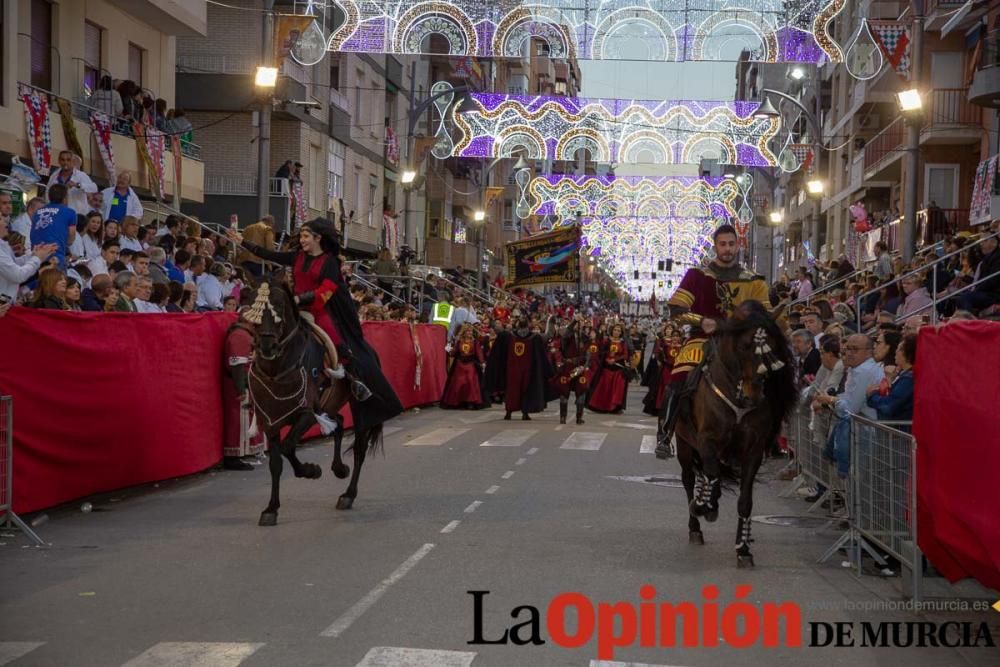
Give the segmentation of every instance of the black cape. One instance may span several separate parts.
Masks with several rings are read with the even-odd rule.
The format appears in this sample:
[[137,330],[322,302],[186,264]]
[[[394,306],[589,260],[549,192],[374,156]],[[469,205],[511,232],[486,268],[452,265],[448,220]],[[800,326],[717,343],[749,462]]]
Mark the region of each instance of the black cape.
[[545,409],[547,402],[547,389],[548,381],[554,374],[548,359],[542,337],[537,334],[530,334],[525,340],[507,331],[501,331],[494,342],[487,361],[485,376],[485,386],[487,395],[502,394],[506,391],[507,360],[510,347],[515,340],[524,340],[531,350],[531,375],[527,389],[521,401],[521,411],[528,413],[538,413]]

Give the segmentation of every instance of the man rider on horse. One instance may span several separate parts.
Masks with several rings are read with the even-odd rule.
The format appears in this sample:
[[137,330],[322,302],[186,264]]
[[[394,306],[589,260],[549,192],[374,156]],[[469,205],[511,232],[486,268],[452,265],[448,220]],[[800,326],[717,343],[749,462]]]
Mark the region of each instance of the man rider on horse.
[[738,248],[738,235],[733,225],[723,224],[713,232],[715,259],[703,266],[688,269],[677,289],[668,301],[671,316],[681,324],[691,326],[691,333],[675,359],[659,424],[656,452],[657,458],[665,459],[672,456],[670,444],[681,401],[697,383],[697,376],[689,378],[690,372],[698,368],[704,357],[703,346],[709,336],[717,330],[719,320],[727,319],[742,302],[757,301],[766,305],[768,301],[768,287],[763,277],[746,270],[737,260]]

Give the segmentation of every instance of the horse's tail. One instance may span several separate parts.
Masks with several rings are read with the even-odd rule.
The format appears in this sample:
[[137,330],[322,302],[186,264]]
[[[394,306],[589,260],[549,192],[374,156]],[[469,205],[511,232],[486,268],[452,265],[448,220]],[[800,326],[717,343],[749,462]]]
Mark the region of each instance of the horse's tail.
[[352,450],[356,447],[364,447],[366,451],[366,455],[375,453],[380,451],[384,453],[384,448],[383,427],[381,423],[366,430],[361,430],[355,429],[355,439],[348,451]]

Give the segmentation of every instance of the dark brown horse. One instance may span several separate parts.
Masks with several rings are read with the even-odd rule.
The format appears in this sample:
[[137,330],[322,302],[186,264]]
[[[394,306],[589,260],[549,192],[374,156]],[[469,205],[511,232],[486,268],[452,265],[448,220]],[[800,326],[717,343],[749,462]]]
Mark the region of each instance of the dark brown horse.
[[689,543],[704,545],[699,516],[713,523],[717,518],[723,480],[739,483],[738,520],[736,546],[738,567],[754,566],[750,547],[753,484],[767,446],[774,440],[797,398],[790,353],[783,335],[768,312],[757,302],[747,302],[738,306],[735,313],[705,345],[705,362],[689,409],[679,415],[676,430],[679,462],[682,468],[682,479],[689,502]]
[[[267,437],[269,464],[272,484],[270,502],[260,515],[259,526],[271,526],[277,523],[280,479],[283,467],[282,456],[289,461],[297,478],[318,479],[322,473],[320,465],[299,461],[295,450],[301,438],[316,421],[316,414],[326,413],[336,420],[334,459],[331,469],[335,476],[344,479],[352,472],[342,459],[343,420],[338,413],[350,398],[350,385],[346,379],[333,380],[323,372],[325,354],[331,367],[337,365],[336,350],[324,344],[313,332],[313,328],[299,313],[290,290],[284,282],[271,278],[261,283],[253,293],[253,305],[245,318],[255,325],[255,352],[249,375],[249,388],[258,423]],[[380,443],[381,427],[364,432],[355,431],[353,474],[347,489],[338,500],[336,509],[349,509],[357,495],[358,480],[367,452]],[[289,430],[283,439],[280,430],[287,426]]]

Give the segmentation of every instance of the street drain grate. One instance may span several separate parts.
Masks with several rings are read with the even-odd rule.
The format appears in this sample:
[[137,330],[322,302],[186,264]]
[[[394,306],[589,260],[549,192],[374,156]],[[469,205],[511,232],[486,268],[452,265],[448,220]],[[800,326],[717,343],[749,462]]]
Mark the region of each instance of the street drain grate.
[[752,517],[752,521],[763,524],[776,526],[812,529],[818,529],[823,527],[829,523],[829,519],[823,517],[819,517],[795,515],[760,515]]
[[669,474],[661,475],[613,476],[607,478],[622,481],[642,483],[665,487],[676,488],[684,488],[680,475]]

